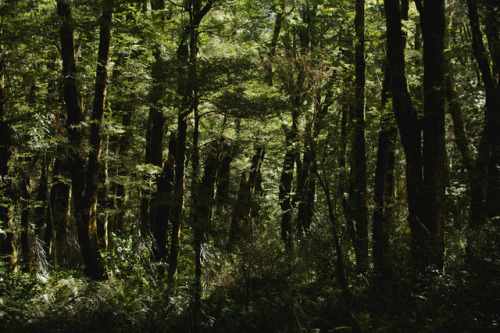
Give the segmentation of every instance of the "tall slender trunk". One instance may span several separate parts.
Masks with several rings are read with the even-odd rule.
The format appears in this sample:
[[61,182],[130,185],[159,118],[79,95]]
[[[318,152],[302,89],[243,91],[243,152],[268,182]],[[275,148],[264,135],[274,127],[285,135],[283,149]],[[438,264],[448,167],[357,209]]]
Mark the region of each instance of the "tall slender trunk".
[[415,253],[414,257],[417,257],[416,253],[419,246],[421,226],[426,225],[421,212],[425,209],[425,202],[422,190],[422,169],[421,140],[421,129],[417,114],[413,106],[411,98],[407,86],[407,82],[405,74],[405,65],[403,36],[401,28],[401,18],[398,0],[385,0],[384,3],[386,18],[387,32],[387,54],[388,68],[390,77],[393,109],[400,134],[405,154],[406,168],[406,177],[407,197],[409,214],[408,218],[412,240],[411,247]]
[[0,178],[0,190],[2,194],[0,205],[0,227],[2,230],[0,233],[0,256],[3,256],[5,261],[9,263],[11,268],[15,266],[17,254],[15,244],[16,236],[13,229],[13,193],[11,188],[12,184],[8,177],[10,166],[10,161],[12,153],[11,148],[11,136],[12,130],[6,119],[5,98],[5,83],[4,79],[5,65],[3,39],[3,28],[0,24]]
[[180,40],[177,52],[177,58],[179,66],[178,71],[178,85],[177,89],[180,97],[177,120],[177,148],[175,162],[175,178],[173,204],[171,227],[171,241],[168,261],[169,263],[167,276],[168,282],[173,282],[176,276],[178,267],[178,260],[180,249],[180,234],[183,217],[184,199],[184,188],[185,160],[187,136],[187,116],[193,112],[198,106],[198,87],[197,66],[199,26],[202,20],[211,9],[216,0],[209,0],[202,6],[202,0],[188,0],[185,7],[189,15],[189,25],[185,27]]
[[64,98],[67,111],[67,128],[72,146],[73,152],[69,167],[72,174],[72,189],[79,241],[85,265],[85,274],[94,279],[101,279],[105,277],[105,272],[98,247],[96,221],[96,215],[99,162],[99,157],[101,146],[101,127],[103,122],[105,94],[108,74],[107,70],[111,33],[111,24],[114,0],[106,0],[103,4],[103,10],[101,20],[100,37],[96,75],[95,93],[89,142],[91,149],[87,161],[80,149],[84,138],[84,133],[81,127],[84,119],[77,79],[76,65],[74,49],[72,18],[72,10],[70,5],[63,1],[57,1],[58,13],[64,21],[60,30],[61,44],[61,53],[63,61],[64,87]]
[[293,145],[296,135],[296,130],[294,130],[294,125],[292,128],[286,135],[286,151],[283,164],[279,187],[279,199],[282,213],[281,224],[281,236],[286,248],[290,248],[292,245],[292,198],[292,191],[293,171],[297,153]]
[[307,137],[305,144],[306,148],[303,154],[301,166],[299,170],[297,170],[298,177],[297,193],[299,197],[298,211],[297,215],[298,219],[298,229],[299,235],[308,231],[312,222],[315,192],[315,179],[314,179],[311,171],[312,163],[310,153],[308,148],[312,143],[312,139]]
[[[469,222],[471,228],[477,230],[485,223],[486,219],[500,215],[496,194],[500,186],[499,179],[498,165],[500,162],[500,134],[500,101],[497,93],[499,89],[496,86],[489,63],[487,50],[483,42],[483,38],[480,27],[478,9],[476,0],[467,0],[468,12],[472,36],[472,44],[474,52],[474,56],[478,64],[486,95],[485,116],[484,126],[479,145],[478,152],[474,169],[472,176],[471,189],[471,202]],[[498,54],[493,54],[494,64],[498,65],[497,61]],[[496,50],[494,44],[492,49]],[[490,40],[495,39],[490,37]]]
[[421,21],[423,40],[424,86],[424,114],[422,119],[423,139],[422,155],[423,159],[423,192],[427,200],[421,204],[426,206],[421,215],[423,219],[415,226],[413,234],[419,242],[413,248],[418,263],[424,266],[431,264],[436,265],[439,270],[443,267],[445,244],[444,236],[445,204],[445,191],[448,165],[446,156],[445,141],[445,110],[444,101],[445,97],[444,72],[444,45],[445,23],[445,9],[444,0],[424,0],[424,6],[421,15]]
[[355,31],[356,36],[355,53],[355,76],[354,89],[353,122],[354,140],[353,144],[354,208],[354,212],[356,224],[356,230],[355,249],[357,270],[362,273],[366,272],[368,268],[368,214],[367,191],[366,164],[366,154],[365,113],[365,69],[366,65],[365,58],[365,0],[356,0]]
[[319,173],[314,151],[311,147],[310,155],[311,153],[313,168],[312,166],[312,171],[317,177],[320,187],[323,189],[326,199],[328,211],[328,215],[333,236],[334,245],[336,254],[336,272],[337,280],[340,286],[342,299],[344,303],[344,310],[345,318],[350,324],[353,332],[358,333],[363,332],[358,322],[352,312],[352,307],[353,295],[350,289],[344,259],[340,236],[337,230],[337,219],[335,216],[334,205],[332,201],[329,187]]
[[275,15],[276,13],[275,21],[272,38],[269,45],[268,56],[267,62],[265,65],[265,80],[269,86],[273,86],[273,67],[272,62],[275,55],[278,42],[281,30],[283,18],[283,14],[285,9],[285,1],[281,1],[277,6],[276,4]]
[[54,250],[52,254],[55,265],[63,266],[68,263],[70,246],[68,238],[69,219],[71,199],[71,187],[64,179],[63,173],[66,169],[66,167],[62,165],[63,163],[60,159],[56,159],[52,171],[53,176],[48,201],[48,209],[46,221],[46,226],[51,226],[52,232],[50,232],[46,227],[44,240],[47,247],[49,241],[49,236],[52,237],[52,233],[54,234]]
[[[160,102],[164,96],[166,87],[165,83],[166,79],[166,65],[158,46],[154,53],[155,61],[152,67],[153,86],[150,98],[151,104],[148,120],[146,139],[146,163],[160,167],[163,162],[163,146],[164,136],[166,129],[166,118],[161,108]],[[150,207],[151,194],[147,189],[142,194],[142,205],[144,221],[142,221],[142,236],[145,237],[151,232]]]
[[218,172],[218,176],[216,194],[216,203],[217,209],[222,208],[228,205],[229,197],[229,190],[231,170],[231,164],[233,160],[234,149],[229,145],[223,142],[220,147],[221,160]]
[[[447,104],[447,111],[451,114],[453,125],[454,140],[461,155],[462,163],[469,176],[469,186],[474,166],[474,154],[470,145],[465,125],[460,98],[455,85],[454,74],[455,74],[451,63],[450,55],[445,57],[445,101]],[[447,30],[445,41],[447,48],[450,40],[450,32],[453,31],[453,11],[448,11],[446,15],[446,32]],[[454,1],[448,1],[448,6],[450,7],[455,5]]]
[[32,241],[30,238],[30,201],[31,197],[30,184],[30,179],[29,175],[24,175],[21,187],[21,199],[22,205],[21,212],[21,231],[20,235],[21,240],[22,258],[23,264],[25,265],[24,270],[29,273],[32,269]]
[[203,290],[202,285],[202,255],[201,250],[203,239],[203,234],[205,231],[207,226],[203,224],[201,207],[201,203],[205,198],[201,199],[202,184],[199,179],[200,167],[199,142],[199,128],[200,118],[197,107],[194,107],[194,114],[193,143],[191,162],[192,162],[191,203],[191,214],[194,238],[193,243],[195,270],[195,284],[194,293],[193,316],[194,328],[196,332],[201,332],[202,319],[201,306]]
[[493,137],[491,157],[488,166],[489,180],[487,190],[486,214],[488,218],[493,219],[498,222],[500,221],[500,208],[497,201],[500,196],[500,133],[499,135],[500,127],[500,67],[500,15],[498,7],[487,6],[486,27],[485,31],[492,61],[492,75],[495,87],[496,105],[496,110],[495,115],[492,119],[494,129],[492,132],[497,134]]
[[[105,0],[103,4],[100,29],[100,34],[94,98],[93,108],[91,118],[91,122],[89,142],[90,148],[86,173],[86,184],[84,201],[85,205],[83,213],[81,217],[83,224],[89,227],[91,238],[91,251],[97,251],[96,257],[100,260],[97,224],[97,205],[102,144],[102,126],[104,119],[104,114],[106,93],[108,77],[108,67],[111,36],[111,27],[113,12],[114,0]],[[105,275],[102,267],[97,267],[91,274],[99,278]],[[103,226],[105,234],[108,226]],[[98,262],[97,265],[100,266],[103,264]]]
[[176,140],[173,134],[169,142],[169,147],[168,158],[164,163],[162,171],[157,178],[157,190],[153,195],[151,203],[151,214],[152,234],[154,239],[153,250],[153,256],[156,261],[165,261],[167,254],[167,237],[170,218],[171,205],[171,201],[173,197],[173,188],[175,173],[174,169],[176,145]]
[[185,162],[187,131],[187,122],[183,115],[178,115],[178,129],[176,141],[177,143],[175,161],[175,173],[173,195],[173,205],[171,219],[170,249],[169,250],[167,279],[170,283],[174,281],[177,273],[178,265],[178,261],[180,250],[180,235],[183,216],[184,204],[184,184]]
[[253,223],[252,219],[255,215],[256,209],[254,201],[254,197],[258,183],[259,176],[265,152],[264,147],[257,147],[252,160],[251,170],[248,177],[244,171],[241,176],[239,189],[236,203],[233,212],[231,226],[228,243],[228,247],[231,248],[241,242],[251,241],[253,232]]
[[43,153],[42,159],[39,184],[36,193],[36,197],[37,205],[35,206],[34,213],[35,237],[43,241],[43,257],[48,258],[50,254],[52,243],[52,236],[53,232],[52,225],[43,225],[47,222],[48,206],[48,195],[49,191],[48,186],[48,164],[46,151]]
[[123,133],[117,133],[109,137],[109,150],[110,154],[114,155],[117,162],[111,164],[108,172],[110,179],[110,187],[109,194],[111,197],[111,207],[116,213],[109,216],[109,221],[108,232],[119,237],[125,236],[126,232],[124,223],[125,215],[125,203],[127,195],[127,186],[123,179],[130,174],[125,165],[127,155],[130,149],[133,135],[132,119],[136,107],[134,102],[135,94],[130,90],[123,92],[122,87],[120,84],[124,79],[123,74],[128,65],[129,60],[137,58],[137,52],[130,55],[119,54],[116,58],[111,79],[111,86],[117,86],[124,95],[116,96],[111,102],[113,109],[116,122],[120,123],[123,129]]
[[[145,162],[161,168],[163,161],[163,143],[166,130],[166,118],[161,107],[161,103],[166,91],[166,85],[167,73],[166,62],[161,51],[161,45],[155,45],[153,50],[154,62],[151,69],[151,75],[153,84],[149,98],[151,104],[148,117],[146,137],[146,145]],[[145,238],[149,236],[152,231],[151,210],[151,202],[152,194],[150,188],[144,188],[141,194],[141,236]],[[165,5],[163,0],[155,0],[151,2],[151,7],[153,11],[159,11],[164,9]]]
[[64,101],[67,115],[66,120],[66,127],[68,134],[70,143],[69,152],[69,158],[66,165],[71,175],[72,184],[71,188],[78,233],[78,239],[85,265],[89,275],[94,271],[99,271],[97,261],[97,242],[94,247],[91,244],[90,226],[84,225],[80,217],[84,209],[84,175],[86,162],[82,151],[81,150],[84,136],[84,132],[82,127],[84,119],[83,111],[75,59],[73,18],[71,5],[64,1],[58,1],[57,6],[58,14],[63,21],[60,29],[61,49],[61,54],[63,65]]
[[474,155],[470,145],[461,108],[460,98],[456,89],[451,70],[448,65],[448,72],[445,79],[445,90],[446,100],[448,104],[448,110],[452,118],[453,124],[453,130],[456,144],[460,152],[462,160],[462,164],[471,177],[474,167]]
[[382,117],[380,123],[381,128],[379,134],[375,177],[374,194],[373,231],[373,255],[374,271],[380,282],[385,283],[391,275],[388,257],[389,247],[389,237],[391,233],[390,205],[393,203],[393,180],[395,153],[395,145],[397,129],[393,123],[394,114],[387,104],[388,99],[390,95],[390,80],[388,71],[386,67],[383,81],[381,106],[382,110]]
[[286,151],[283,163],[279,186],[279,199],[282,213],[281,228],[281,237],[287,249],[291,248],[293,243],[292,222],[292,206],[293,208],[292,188],[294,169],[295,165],[300,162],[300,155],[297,149],[299,120],[300,114],[300,109],[303,103],[303,98],[302,91],[305,80],[305,75],[301,70],[297,77],[294,91],[291,99],[293,108],[291,113],[292,123],[290,130],[285,128],[286,146]]
[[[170,181],[171,163],[169,159],[165,162],[162,172],[156,179],[157,187],[156,192],[152,194],[143,192],[143,209],[147,209],[148,212],[143,215],[146,219],[143,223],[142,231],[143,237],[151,233],[153,240],[154,256],[156,260],[163,260],[166,255],[166,231],[168,227],[170,218],[170,208],[168,207],[170,198],[171,186]],[[154,53],[155,59],[152,70],[153,80],[153,86],[150,98],[152,103],[148,120],[148,129],[146,141],[146,162],[158,166],[163,165],[163,144],[166,128],[165,124],[166,118],[161,108],[161,102],[166,91],[166,64],[159,50],[159,45]]]

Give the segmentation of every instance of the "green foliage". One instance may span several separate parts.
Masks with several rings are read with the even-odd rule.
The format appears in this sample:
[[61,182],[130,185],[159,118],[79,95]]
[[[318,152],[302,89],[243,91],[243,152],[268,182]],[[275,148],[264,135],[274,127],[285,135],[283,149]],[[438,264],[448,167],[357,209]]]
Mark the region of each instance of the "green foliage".
[[[10,172],[1,180],[0,205],[12,209],[13,226],[4,225],[6,217],[0,215],[0,243],[3,247],[6,233],[26,231],[36,269],[27,274],[28,266],[11,267],[0,261],[0,331],[145,332],[192,332],[195,297],[195,236],[193,222],[196,179],[191,179],[195,153],[199,154],[200,163],[197,177],[202,178],[206,158],[213,142],[224,141],[220,153],[231,158],[226,198],[221,202],[215,192],[211,230],[204,230],[201,248],[202,270],[201,324],[203,332],[349,332],[352,322],[345,314],[345,300],[338,281],[335,250],[329,213],[333,213],[353,300],[352,313],[366,332],[485,332],[498,330],[499,248],[497,221],[488,221],[478,232],[469,231],[470,180],[455,146],[452,120],[447,118],[448,182],[446,197],[446,271],[418,275],[411,269],[409,257],[410,240],[403,147],[398,140],[395,149],[395,188],[389,207],[388,281],[381,282],[370,271],[363,277],[354,272],[354,251],[342,200],[351,196],[352,122],[350,113],[354,78],[354,2],[342,0],[258,0],[216,1],[197,29],[196,51],[185,37],[191,32],[188,1],[166,1],[164,10],[151,10],[151,1],[116,1],[102,146],[100,153],[101,172],[97,216],[110,227],[107,249],[101,248],[109,279],[95,283],[82,277],[73,204],[68,227],[59,215],[50,226],[49,218],[64,200],[51,191],[58,182],[71,183],[65,163],[70,157],[69,148],[89,154],[87,139],[80,147],[71,147],[65,126],[59,33],[60,23],[54,1],[2,1],[0,5],[4,89],[2,131],[9,131],[8,156],[1,156]],[[194,111],[185,115],[187,126],[185,188],[177,281],[166,282],[167,260],[153,261],[147,205],[170,161],[167,140],[177,134],[179,104],[184,103],[198,108],[199,126],[195,131]],[[446,55],[451,63],[448,72],[455,80],[473,157],[477,154],[484,122],[484,93],[478,69],[473,57],[467,15],[460,2],[449,2],[451,17]],[[390,104],[380,107],[381,88],[386,64],[386,46],[383,1],[366,1],[366,124],[368,195],[372,195],[381,119],[391,112]],[[98,43],[100,1],[72,1],[78,78],[85,113],[84,134],[89,130],[88,114],[92,108]],[[255,191],[250,201],[253,209],[249,224],[249,237],[231,250],[227,245],[242,173],[249,179],[256,147],[265,147],[266,152]],[[416,111],[423,113],[423,66],[417,7],[411,2],[408,21],[402,22],[406,38],[406,75]],[[279,195],[285,152],[295,153],[291,196],[292,246],[286,250],[280,236],[282,214]],[[308,150],[313,149],[317,175],[311,171],[308,180],[315,182],[313,218],[309,229],[298,234],[299,205],[305,202],[298,189],[300,173]],[[151,122],[149,112],[154,105],[166,119],[162,157],[166,165],[149,165],[144,158]],[[61,260],[57,242],[66,231],[69,255]],[[284,11],[275,50],[270,51],[277,15]],[[165,91],[152,103],[152,87],[159,84]],[[187,61],[178,55],[184,45],[194,56]],[[318,177],[330,188],[330,198],[319,188]],[[30,218],[27,229],[20,230],[23,211]],[[186,94],[180,87],[187,83],[194,88]],[[43,189],[43,174],[47,174],[47,187]],[[24,189],[31,199],[20,199]],[[21,249],[21,236],[13,243]],[[272,86],[266,75],[272,70]],[[292,128],[297,136],[287,138]],[[172,238],[168,228],[167,247]],[[28,178],[28,189],[21,188]],[[165,215],[162,223],[172,222]]]

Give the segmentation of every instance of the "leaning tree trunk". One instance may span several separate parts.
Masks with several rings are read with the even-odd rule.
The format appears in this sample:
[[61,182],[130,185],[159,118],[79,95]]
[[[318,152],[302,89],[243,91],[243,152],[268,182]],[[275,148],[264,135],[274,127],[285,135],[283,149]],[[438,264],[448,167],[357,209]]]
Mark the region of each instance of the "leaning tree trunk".
[[415,235],[416,229],[420,227],[419,223],[422,221],[423,200],[421,191],[422,181],[421,131],[417,114],[413,107],[412,101],[407,86],[407,82],[405,74],[404,41],[401,26],[401,18],[398,0],[384,0],[387,30],[387,53],[388,69],[390,77],[393,109],[400,134],[405,154],[406,166],[406,177],[407,197],[409,213],[408,219],[412,236],[412,248],[415,249],[418,245]]
[[358,322],[352,312],[352,307],[353,295],[350,289],[347,272],[344,261],[343,248],[342,250],[341,240],[337,225],[338,221],[335,215],[335,209],[330,192],[330,189],[328,185],[321,176],[318,170],[315,153],[311,146],[310,155],[312,159],[312,171],[317,178],[320,186],[323,190],[325,195],[328,211],[328,215],[332,232],[336,256],[336,261],[335,259],[336,266],[335,268],[337,280],[340,286],[342,299],[344,303],[344,310],[345,318],[350,324],[353,332],[358,333],[363,332]]

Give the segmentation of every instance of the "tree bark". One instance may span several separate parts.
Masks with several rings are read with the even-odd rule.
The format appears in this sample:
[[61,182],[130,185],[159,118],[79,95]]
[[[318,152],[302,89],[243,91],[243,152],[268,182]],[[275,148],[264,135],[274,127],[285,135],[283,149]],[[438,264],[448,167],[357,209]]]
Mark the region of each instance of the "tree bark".
[[175,173],[174,169],[176,145],[176,141],[174,136],[172,136],[169,142],[169,151],[167,160],[164,162],[162,171],[157,180],[157,189],[153,196],[151,203],[151,218],[153,242],[153,256],[156,261],[165,261],[167,254],[167,237],[170,218],[171,204],[173,193],[173,188]]
[[269,46],[267,63],[265,65],[265,80],[269,86],[273,86],[273,68],[272,61],[275,56],[283,19],[283,15],[285,8],[285,1],[281,1],[276,7],[275,12],[276,15],[272,38]]
[[11,146],[11,137],[12,129],[6,120],[5,97],[5,83],[4,78],[5,66],[3,40],[3,28],[0,24],[0,178],[0,190],[2,194],[0,205],[0,254],[6,262],[8,262],[10,267],[15,268],[17,253],[15,245],[16,236],[13,229],[13,193],[11,188],[12,184],[8,176],[10,167],[10,160],[12,155]]
[[[444,120],[444,73],[443,69],[444,27],[444,1],[425,2],[421,12],[421,23],[424,40],[424,118],[419,120],[407,88],[405,69],[403,38],[401,27],[401,19],[398,0],[384,0],[387,28],[387,53],[393,101],[393,107],[405,154],[406,169],[407,194],[409,213],[408,219],[410,227],[412,260],[414,267],[421,271],[433,264],[439,271],[443,265],[444,243],[444,219],[443,208],[445,179]],[[422,129],[424,142],[422,147]]]
[[377,158],[375,174],[374,194],[373,231],[373,257],[374,271],[379,281],[383,283],[387,281],[391,277],[389,258],[388,260],[389,248],[389,237],[391,234],[391,222],[390,213],[393,200],[394,186],[394,175],[395,145],[397,129],[394,123],[394,115],[387,103],[390,93],[390,80],[387,68],[385,68],[385,72],[382,90],[382,99],[381,103],[382,113],[378,143]]
[[500,113],[498,97],[488,58],[487,52],[483,42],[483,37],[480,29],[479,18],[476,0],[467,0],[468,14],[471,28],[474,56],[478,64],[486,95],[485,116],[485,121],[483,130],[481,137],[471,183],[471,202],[469,222],[471,228],[477,230],[482,226],[488,217],[498,216],[498,204],[496,204],[497,197],[493,197],[500,186],[497,166],[499,162],[500,126]]
[[298,218],[298,229],[299,235],[308,231],[312,222],[312,219],[314,211],[315,183],[311,170],[312,166],[312,162],[308,146],[309,147],[312,143],[312,139],[308,138],[305,143],[306,147],[303,156],[301,166],[297,171],[298,177],[297,193],[299,198],[297,218]]
[[253,223],[252,218],[255,212],[255,207],[254,198],[258,181],[258,177],[264,157],[264,151],[263,147],[258,147],[252,159],[251,170],[247,179],[246,173],[244,171],[241,176],[239,189],[236,203],[233,212],[231,226],[228,243],[230,249],[241,242],[251,241],[253,230]]
[[[70,254],[69,252],[70,246],[68,238],[69,219],[71,200],[71,186],[64,180],[63,171],[67,168],[61,165],[63,162],[59,159],[55,160],[52,172],[53,176],[52,181],[53,184],[50,190],[46,225],[51,227],[55,236],[54,239],[55,244],[53,254],[54,264],[61,266],[63,266],[68,263]],[[49,230],[45,229],[45,244],[48,245]]]
[[184,9],[189,13],[189,23],[183,30],[177,51],[178,71],[178,86],[177,88],[180,99],[178,107],[177,124],[177,148],[175,162],[175,178],[173,204],[171,226],[171,241],[168,262],[169,262],[167,276],[168,282],[173,282],[176,276],[178,267],[178,260],[180,248],[180,233],[183,216],[184,200],[184,188],[185,160],[187,136],[187,116],[194,111],[198,104],[198,88],[197,65],[199,26],[202,20],[211,9],[216,0],[209,0],[202,6],[202,0],[188,0]]
[[46,151],[42,157],[42,159],[39,184],[36,193],[36,199],[37,203],[34,209],[34,222],[35,228],[34,233],[36,238],[43,240],[43,256],[48,259],[51,251],[52,243],[52,236],[53,232],[52,225],[44,225],[47,221],[48,207],[48,163],[46,153]]
[[32,250],[31,248],[32,242],[30,239],[30,201],[31,197],[30,188],[30,178],[28,175],[24,175],[21,187],[21,199],[22,205],[21,212],[21,237],[22,261],[24,265],[24,271],[31,272],[32,268]]
[[63,61],[64,89],[64,98],[67,111],[67,127],[73,152],[69,167],[72,174],[72,189],[79,241],[85,265],[85,274],[94,279],[103,279],[106,275],[99,252],[97,238],[96,213],[100,146],[101,142],[101,128],[103,120],[105,94],[108,74],[107,70],[111,33],[111,24],[114,1],[108,0],[103,3],[103,10],[101,20],[100,36],[93,111],[91,117],[92,121],[89,142],[91,150],[87,162],[81,150],[84,136],[82,125],[84,119],[77,79],[76,64],[74,52],[72,17],[72,10],[70,5],[63,1],[57,1],[58,13],[64,21],[60,30],[61,42],[61,53]]
[[448,165],[446,156],[445,141],[445,109],[444,102],[445,98],[444,71],[445,66],[444,59],[445,11],[444,0],[425,0],[421,19],[423,42],[424,84],[424,114],[422,119],[423,139],[423,193],[427,199],[422,205],[426,205],[422,212],[423,220],[414,227],[414,240],[418,239],[418,244],[415,244],[414,251],[420,263],[424,266],[431,264],[436,265],[437,269],[442,269],[445,246],[444,236],[445,204],[445,191]]
[[356,263],[358,272],[363,273],[367,271],[369,265],[368,258],[368,214],[367,191],[366,168],[366,154],[365,113],[365,69],[366,65],[365,58],[365,0],[356,0],[355,31],[356,36],[355,51],[355,71],[354,94],[353,117],[352,116],[354,137],[353,147],[354,205],[354,216],[356,223],[356,237],[353,241],[355,245]]
[[319,173],[316,162],[315,151],[311,149],[310,155],[311,154],[313,166],[312,169],[318,180],[320,187],[323,189],[326,199],[328,211],[328,215],[332,232],[336,256],[336,272],[337,280],[340,286],[342,299],[344,303],[344,310],[345,318],[350,324],[353,332],[357,333],[361,333],[362,330],[357,320],[352,313],[352,305],[353,295],[350,289],[344,261],[344,256],[342,248],[341,241],[337,228],[337,219],[334,212],[334,205],[332,201],[329,187]]
[[222,143],[220,148],[221,150],[221,159],[219,167],[218,174],[216,194],[216,203],[217,207],[224,207],[228,205],[229,197],[229,190],[231,171],[231,164],[233,160],[234,149],[229,145],[225,143]]
[[[166,62],[160,49],[160,45],[155,45],[153,52],[155,60],[152,65],[151,74],[153,84],[149,98],[151,104],[148,118],[146,136],[146,145],[145,162],[161,168],[163,161],[163,143],[166,130],[166,118],[163,112],[161,104],[166,92],[167,68]],[[149,188],[142,190],[141,209],[141,236],[145,238],[149,236],[152,231],[152,224],[154,223],[151,219],[151,204],[152,194]],[[151,2],[152,11],[164,10],[165,5],[163,0],[156,0]],[[165,218],[168,219],[167,215]]]
[[292,191],[293,171],[297,153],[296,149],[293,145],[297,135],[297,129],[296,122],[294,119],[292,128],[286,135],[286,149],[279,186],[279,199],[282,213],[281,226],[281,237],[287,249],[291,247],[293,242],[292,235]]

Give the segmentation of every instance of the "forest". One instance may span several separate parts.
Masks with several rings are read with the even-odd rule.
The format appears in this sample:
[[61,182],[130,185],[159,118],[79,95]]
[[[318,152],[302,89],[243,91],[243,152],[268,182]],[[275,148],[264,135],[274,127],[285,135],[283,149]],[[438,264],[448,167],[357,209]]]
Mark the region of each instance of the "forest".
[[0,332],[498,332],[500,324],[500,184],[500,2],[494,0],[0,0]]

